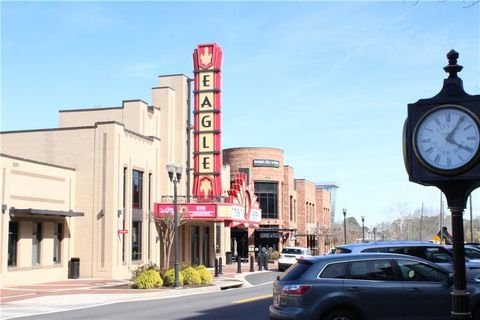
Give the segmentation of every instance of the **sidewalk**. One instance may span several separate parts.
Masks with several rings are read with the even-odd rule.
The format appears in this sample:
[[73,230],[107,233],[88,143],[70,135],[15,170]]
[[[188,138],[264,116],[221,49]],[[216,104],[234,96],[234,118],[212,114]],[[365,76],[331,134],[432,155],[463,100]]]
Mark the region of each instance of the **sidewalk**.
[[[237,264],[226,265],[222,266],[222,274],[212,278],[212,285],[197,287],[183,287],[179,289],[169,288],[162,288],[146,290],[129,288],[129,279],[70,279],[62,281],[32,285],[0,288],[0,319],[3,320],[18,317],[28,316],[83,308],[119,302],[141,300],[169,298],[184,295],[191,295],[217,291],[249,285],[245,278],[249,273],[249,263],[242,263],[241,268],[242,273],[237,273]],[[273,264],[269,264],[270,270],[277,267]],[[259,272],[256,264],[253,272]],[[214,268],[209,269],[214,277]]]

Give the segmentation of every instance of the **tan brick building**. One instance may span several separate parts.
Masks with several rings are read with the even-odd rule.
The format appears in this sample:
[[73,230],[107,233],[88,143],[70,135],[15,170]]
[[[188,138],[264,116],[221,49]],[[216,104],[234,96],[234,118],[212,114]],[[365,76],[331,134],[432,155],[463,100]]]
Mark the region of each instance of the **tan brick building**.
[[[160,255],[162,240],[153,219],[153,205],[165,198],[172,199],[173,185],[169,180],[166,165],[170,162],[184,165],[183,175],[178,187],[181,202],[185,200],[191,176],[187,175],[190,161],[188,126],[190,79],[183,75],[159,76],[158,86],[152,88],[152,105],[140,100],[124,101],[120,107],[95,108],[60,111],[59,128],[1,132],[2,171],[1,260],[0,268],[2,284],[7,285],[65,279],[71,257],[80,257],[80,277],[99,277],[106,278],[127,277],[136,266],[149,262],[161,263],[165,257]],[[222,222],[207,220],[191,220],[179,228],[180,262],[212,265],[216,255],[223,255],[230,249],[230,235]],[[229,169],[223,167],[224,186],[229,187]]]

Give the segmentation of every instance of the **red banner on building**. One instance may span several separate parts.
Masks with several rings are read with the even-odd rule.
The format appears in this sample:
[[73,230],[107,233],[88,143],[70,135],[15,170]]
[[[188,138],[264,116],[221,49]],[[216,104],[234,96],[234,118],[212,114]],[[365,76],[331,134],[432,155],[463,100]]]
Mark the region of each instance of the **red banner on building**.
[[[183,219],[215,219],[217,216],[216,204],[178,204],[177,207],[178,212],[181,214]],[[174,207],[172,203],[154,203],[154,215],[159,218],[163,218],[167,214],[174,214]]]
[[215,44],[204,44],[198,46],[193,55],[194,71],[194,175],[192,195],[199,197],[213,197],[222,195],[221,174],[222,163],[221,154],[221,72],[222,52],[219,46]]

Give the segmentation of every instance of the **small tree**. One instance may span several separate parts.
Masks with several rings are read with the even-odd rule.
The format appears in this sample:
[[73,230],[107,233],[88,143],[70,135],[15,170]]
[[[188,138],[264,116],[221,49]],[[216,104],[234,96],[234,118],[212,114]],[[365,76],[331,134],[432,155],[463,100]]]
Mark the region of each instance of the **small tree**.
[[[165,270],[169,269],[170,265],[170,261],[171,253],[174,241],[175,222],[173,209],[172,211],[162,213],[162,216],[158,216],[154,217],[154,221],[158,228],[160,237],[161,245],[161,251],[164,258],[161,262],[161,269]],[[184,218],[186,212],[185,208],[180,208],[182,209],[177,210],[178,218],[178,227],[179,227],[187,222],[187,219]]]

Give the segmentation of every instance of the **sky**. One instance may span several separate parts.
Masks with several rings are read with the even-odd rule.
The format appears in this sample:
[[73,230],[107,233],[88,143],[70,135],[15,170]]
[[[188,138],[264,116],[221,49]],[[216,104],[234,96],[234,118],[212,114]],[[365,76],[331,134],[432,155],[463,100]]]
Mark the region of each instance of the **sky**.
[[[458,63],[465,68],[460,74],[467,94],[480,94],[480,4],[470,1],[410,1],[204,2],[110,2],[1,2],[1,131],[52,128],[58,127],[58,110],[122,106],[122,100],[139,99],[151,103],[151,88],[156,86],[158,75],[183,74],[193,78],[192,52],[199,43],[218,43],[224,54],[222,70],[222,147],[270,147],[284,150],[285,164],[292,166],[298,179],[306,179],[314,183],[328,181],[338,184],[335,221],[343,219],[342,208],[347,208],[347,217],[365,217],[365,226],[371,226],[395,219],[424,207],[424,214],[437,214],[440,209],[440,191],[433,187],[426,187],[409,182],[402,156],[402,132],[408,104],[438,94],[447,75],[442,68],[448,64],[445,54],[453,48],[460,53]],[[473,216],[480,216],[480,190],[472,192]]]

